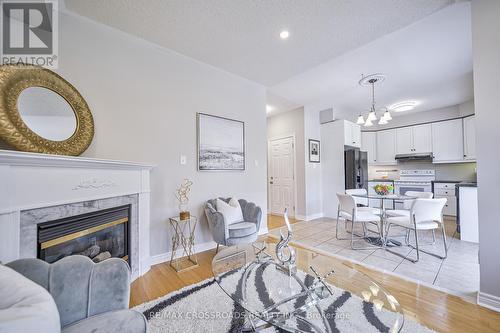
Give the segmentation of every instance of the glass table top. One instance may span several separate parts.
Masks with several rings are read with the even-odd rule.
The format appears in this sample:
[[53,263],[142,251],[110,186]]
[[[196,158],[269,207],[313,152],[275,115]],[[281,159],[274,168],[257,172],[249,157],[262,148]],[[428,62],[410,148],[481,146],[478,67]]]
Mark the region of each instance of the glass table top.
[[[229,297],[246,311],[249,316],[267,325],[271,325],[289,332],[346,332],[363,331],[377,327],[389,332],[400,332],[404,322],[403,312],[397,300],[366,275],[345,265],[341,261],[312,251],[296,247],[296,273],[290,274],[282,268],[275,254],[275,243],[258,242],[253,244],[235,246],[223,249],[213,258],[212,269],[217,283]],[[251,320],[254,327],[255,320]]]
[[418,198],[416,197],[403,195],[391,194],[384,195],[374,194],[351,194],[351,196],[356,197],[362,198],[377,199],[384,199],[398,201],[410,200],[414,200]]

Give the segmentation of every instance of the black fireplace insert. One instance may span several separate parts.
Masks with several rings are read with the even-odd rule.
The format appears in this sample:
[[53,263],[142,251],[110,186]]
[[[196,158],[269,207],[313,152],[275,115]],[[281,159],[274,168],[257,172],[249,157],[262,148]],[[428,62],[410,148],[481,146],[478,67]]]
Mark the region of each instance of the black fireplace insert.
[[99,262],[112,257],[122,258],[130,263],[129,248],[129,225],[131,205],[125,205],[101,210],[42,223],[38,224],[38,249],[37,254],[38,258],[50,263],[54,262],[70,255],[78,254],[87,256],[95,262]]

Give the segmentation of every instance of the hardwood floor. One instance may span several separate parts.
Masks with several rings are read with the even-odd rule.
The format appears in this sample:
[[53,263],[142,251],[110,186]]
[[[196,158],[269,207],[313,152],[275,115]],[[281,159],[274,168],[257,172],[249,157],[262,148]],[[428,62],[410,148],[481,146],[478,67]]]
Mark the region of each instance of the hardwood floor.
[[[270,230],[281,227],[285,226],[285,223],[283,217],[275,215],[268,215],[268,230]],[[289,218],[290,223],[293,224],[297,222],[298,222],[298,220],[291,218]]]
[[[396,297],[403,308],[406,316],[412,318],[426,326],[439,332],[500,332],[500,313],[496,312],[466,301],[458,297],[390,275],[379,272],[351,262],[333,258],[340,263],[344,263],[366,274],[376,281]],[[147,301],[153,300],[168,293],[212,277],[211,266],[212,259],[215,254],[215,249],[198,254],[199,266],[181,273],[177,273],[166,263],[153,266],[150,272],[132,283],[130,306],[132,307]],[[283,222],[279,217],[269,216],[269,229],[282,226]],[[274,238],[263,236],[273,242]]]

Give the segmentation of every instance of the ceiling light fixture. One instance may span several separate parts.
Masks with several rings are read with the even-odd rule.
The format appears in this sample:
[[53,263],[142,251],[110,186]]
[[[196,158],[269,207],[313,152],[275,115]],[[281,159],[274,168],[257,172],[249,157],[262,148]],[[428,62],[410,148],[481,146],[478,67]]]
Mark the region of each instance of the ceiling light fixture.
[[413,110],[418,104],[418,102],[414,101],[405,101],[397,103],[396,103],[390,106],[389,109],[396,112],[401,112]]
[[360,125],[364,124],[365,122],[363,115],[360,114],[358,117],[357,121],[356,123]]
[[270,105],[266,105],[266,112],[269,113],[273,111],[274,109],[274,107]]
[[382,117],[381,117],[378,123],[379,125],[383,125],[388,124],[388,120],[386,118]]
[[284,40],[285,40],[289,38],[289,32],[286,30],[284,30],[280,32],[280,38]]
[[[368,76],[363,76],[359,82],[360,86],[371,86],[372,92],[372,102],[369,113],[364,124],[364,125],[368,127],[373,125],[373,121],[377,120],[376,110],[375,105],[376,105],[375,98],[375,83],[381,82],[385,80],[385,76],[381,74],[373,74]],[[361,115],[358,119],[358,125],[362,117]],[[388,119],[384,120],[387,122]]]

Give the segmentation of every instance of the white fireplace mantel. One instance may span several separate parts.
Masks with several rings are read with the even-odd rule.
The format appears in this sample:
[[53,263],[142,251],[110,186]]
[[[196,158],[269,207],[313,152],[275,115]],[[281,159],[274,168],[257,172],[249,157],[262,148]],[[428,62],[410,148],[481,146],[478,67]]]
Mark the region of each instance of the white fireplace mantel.
[[139,242],[138,250],[140,263],[134,278],[149,270],[150,180],[150,170],[155,166],[138,163],[88,158],[28,153],[4,150],[0,150],[0,261],[7,262],[21,257],[20,250],[20,244],[24,241],[21,236],[20,225],[21,212],[40,208],[71,204],[131,195],[138,195],[138,217],[139,225],[137,238]]

